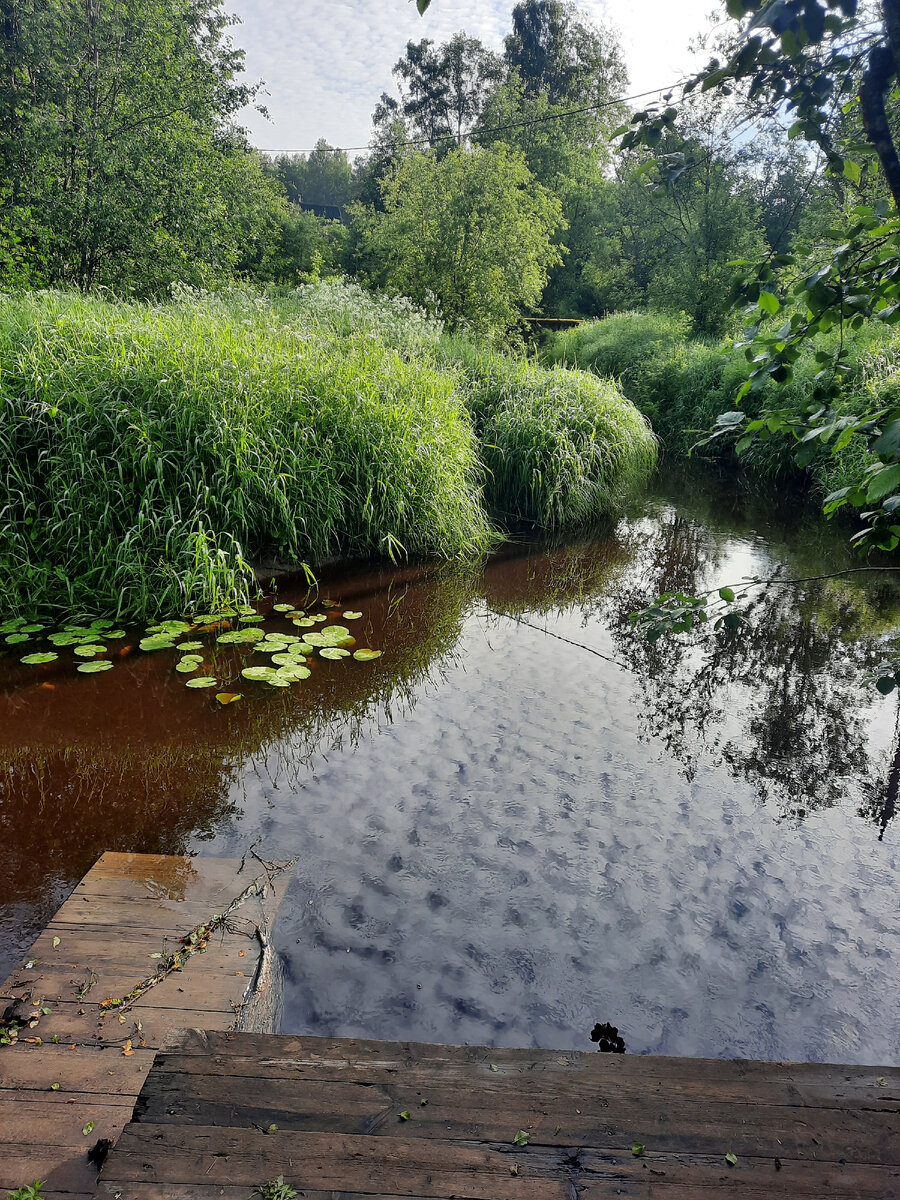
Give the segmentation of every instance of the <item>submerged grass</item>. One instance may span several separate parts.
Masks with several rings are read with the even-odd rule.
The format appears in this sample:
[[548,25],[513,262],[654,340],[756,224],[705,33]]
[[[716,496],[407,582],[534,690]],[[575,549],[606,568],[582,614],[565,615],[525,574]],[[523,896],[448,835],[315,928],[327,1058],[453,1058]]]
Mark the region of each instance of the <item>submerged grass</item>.
[[580,372],[537,365],[441,341],[441,328],[405,301],[372,296],[350,283],[328,283],[288,292],[203,294],[181,292],[165,305],[131,304],[59,292],[0,297],[0,603],[6,615],[52,610],[140,618],[246,600],[255,588],[252,562],[315,563],[337,554],[417,555],[462,560],[480,556],[497,537],[486,510],[557,527],[588,521],[608,509],[653,463],[656,445],[643,419],[612,385]]

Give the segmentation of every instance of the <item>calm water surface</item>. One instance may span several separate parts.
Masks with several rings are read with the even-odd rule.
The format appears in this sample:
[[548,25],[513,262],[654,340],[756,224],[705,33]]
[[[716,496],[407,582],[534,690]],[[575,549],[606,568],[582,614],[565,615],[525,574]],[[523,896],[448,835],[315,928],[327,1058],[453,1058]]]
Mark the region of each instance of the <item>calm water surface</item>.
[[[477,574],[344,566],[322,584],[331,597],[366,614],[353,633],[386,653],[375,664],[320,663],[310,681],[276,695],[244,682],[245,700],[220,711],[207,693],[186,690],[169,654],[128,655],[108,674],[73,678],[70,667],[0,664],[0,822],[6,870],[0,878],[0,978],[104,849],[240,856],[252,843],[267,858],[300,857],[276,933],[285,968],[284,1032],[585,1048],[594,1021],[618,1024],[630,1052],[900,1063],[900,958],[898,923],[900,745],[897,701],[879,697],[865,677],[892,648],[900,594],[888,577],[866,575],[765,592],[750,631],[649,645],[631,634],[627,613],[663,588],[698,589],[758,574],[820,575],[851,564],[840,534],[798,507],[788,516],[704,481],[661,486],[615,526],[568,547],[511,542]],[[218,674],[240,668],[240,652],[222,650]]]

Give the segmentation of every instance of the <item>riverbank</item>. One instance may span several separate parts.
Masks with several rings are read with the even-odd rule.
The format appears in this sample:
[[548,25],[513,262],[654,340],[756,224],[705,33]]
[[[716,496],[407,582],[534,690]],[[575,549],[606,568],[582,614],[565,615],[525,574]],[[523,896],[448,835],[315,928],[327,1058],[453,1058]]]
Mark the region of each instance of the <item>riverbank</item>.
[[334,283],[275,293],[179,294],[165,305],[133,304],[59,293],[7,296],[0,302],[0,400],[3,404],[0,599],[5,615],[61,610],[137,619],[246,600],[256,587],[250,564],[267,560],[313,564],[340,555],[422,556],[463,561],[477,559],[493,544],[505,511],[556,528],[592,520],[612,509],[655,465],[655,440],[647,424],[615,387],[578,372],[524,365],[491,353],[466,362],[441,346],[442,329],[406,301],[374,297],[352,284]]

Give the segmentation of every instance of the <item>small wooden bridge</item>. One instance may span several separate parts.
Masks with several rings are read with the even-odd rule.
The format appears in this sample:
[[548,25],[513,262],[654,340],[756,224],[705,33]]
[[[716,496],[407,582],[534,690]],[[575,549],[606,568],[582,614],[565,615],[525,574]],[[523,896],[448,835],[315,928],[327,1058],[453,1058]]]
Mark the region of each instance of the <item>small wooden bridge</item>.
[[[0,1007],[26,1017],[10,1045],[0,1046],[0,1191],[45,1178],[48,1197],[72,1200],[245,1200],[280,1175],[305,1200],[600,1200],[609,1197],[679,1200],[813,1198],[900,1200],[900,1069],[461,1047],[271,1035],[277,989],[266,935],[286,878],[226,860],[104,855],[4,987]],[[184,959],[173,967],[173,946]]]

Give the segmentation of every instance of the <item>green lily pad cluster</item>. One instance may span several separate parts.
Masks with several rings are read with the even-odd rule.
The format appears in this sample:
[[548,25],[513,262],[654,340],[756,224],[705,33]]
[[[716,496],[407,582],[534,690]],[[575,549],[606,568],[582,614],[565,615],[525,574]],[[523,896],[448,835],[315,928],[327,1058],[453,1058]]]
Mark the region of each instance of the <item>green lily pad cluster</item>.
[[[242,678],[282,689],[309,678],[313,672],[308,664],[315,657],[333,662],[352,657],[358,662],[368,662],[381,656],[382,651],[358,647],[347,625],[327,623],[340,607],[335,601],[318,602],[331,612],[309,612],[284,602],[273,605],[270,615],[290,624],[285,629],[263,630],[267,616],[248,606],[237,606],[188,618],[167,620],[147,626],[136,643],[142,652],[177,651],[181,654],[173,670],[189,677],[184,684],[193,690],[220,687],[220,679],[208,673],[207,655],[217,645],[238,647],[245,652],[270,656],[270,665],[249,664],[239,671]],[[106,643],[129,636],[109,619],[98,619],[86,624],[68,624],[49,632],[43,624],[16,617],[0,624],[0,649],[35,643],[19,661],[28,666],[39,666],[58,661],[61,648],[71,649],[79,673],[94,674],[110,670],[114,664],[106,655],[111,651]],[[242,698],[242,692],[221,691],[216,694],[217,703],[224,706]],[[348,610],[341,615],[347,620],[357,620],[364,614]],[[198,639],[198,634],[213,634],[213,642]],[[193,640],[180,640],[191,634]]]

